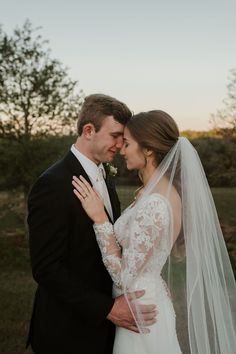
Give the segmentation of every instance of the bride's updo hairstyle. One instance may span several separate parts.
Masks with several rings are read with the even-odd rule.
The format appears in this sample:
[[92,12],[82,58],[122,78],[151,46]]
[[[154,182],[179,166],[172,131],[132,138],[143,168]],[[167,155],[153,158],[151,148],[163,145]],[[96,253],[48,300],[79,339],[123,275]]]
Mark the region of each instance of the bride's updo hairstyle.
[[142,112],[131,117],[126,126],[132,136],[141,148],[145,148],[152,151],[154,155],[156,164],[158,166],[169,151],[177,141],[179,136],[179,130],[177,125],[173,118],[169,115],[163,111],[159,110],[154,110],[146,112]]

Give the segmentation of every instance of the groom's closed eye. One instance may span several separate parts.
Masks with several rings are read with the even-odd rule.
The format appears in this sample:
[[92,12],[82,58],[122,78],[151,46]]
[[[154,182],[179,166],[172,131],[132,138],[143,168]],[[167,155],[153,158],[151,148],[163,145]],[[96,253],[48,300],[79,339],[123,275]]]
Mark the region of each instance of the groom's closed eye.
[[111,133],[110,135],[115,138],[118,138],[123,136],[123,133]]

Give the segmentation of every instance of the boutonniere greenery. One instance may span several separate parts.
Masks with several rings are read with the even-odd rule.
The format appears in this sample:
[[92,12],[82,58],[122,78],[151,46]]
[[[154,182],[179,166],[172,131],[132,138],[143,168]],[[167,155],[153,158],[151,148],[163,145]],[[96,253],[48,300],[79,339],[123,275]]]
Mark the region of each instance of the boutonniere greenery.
[[105,165],[105,169],[108,177],[111,176],[111,177],[115,177],[118,171],[118,168],[113,165],[109,163],[106,163]]

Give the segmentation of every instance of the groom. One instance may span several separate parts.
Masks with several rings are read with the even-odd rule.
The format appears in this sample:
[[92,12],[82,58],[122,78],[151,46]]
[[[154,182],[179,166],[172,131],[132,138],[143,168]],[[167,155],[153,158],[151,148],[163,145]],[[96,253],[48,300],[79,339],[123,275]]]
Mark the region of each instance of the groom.
[[[109,219],[113,222],[120,216],[120,204],[115,190],[113,186],[101,180],[101,173],[106,174],[101,163],[112,161],[117,151],[122,147],[124,126],[131,117],[131,113],[125,104],[109,96],[98,94],[87,96],[83,105],[78,123],[78,139],[63,159],[52,166],[40,176],[31,190],[28,203],[29,209],[28,221],[29,227],[30,252],[33,276],[38,284],[35,299],[28,340],[35,354],[111,354],[114,340],[114,324],[137,332],[135,322],[126,301],[123,296],[113,299],[111,295],[112,287],[112,281],[102,262],[100,251],[94,234],[92,222],[84,211],[79,201],[74,195],[72,185],[72,177],[82,175],[100,192],[103,198]],[[154,321],[155,311],[151,305],[143,305],[143,311],[149,324]],[[144,292],[140,290],[135,297],[141,297]]]

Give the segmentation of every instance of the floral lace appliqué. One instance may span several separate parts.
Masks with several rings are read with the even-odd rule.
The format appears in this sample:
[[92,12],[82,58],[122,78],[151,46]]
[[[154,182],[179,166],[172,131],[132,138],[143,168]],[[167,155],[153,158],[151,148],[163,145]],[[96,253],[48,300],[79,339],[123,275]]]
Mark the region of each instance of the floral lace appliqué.
[[168,203],[164,198],[159,195],[154,193],[146,198],[138,208],[131,208],[118,219],[115,225],[115,232],[113,225],[108,222],[101,224],[95,224],[94,228],[96,236],[102,255],[103,261],[111,276],[116,286],[120,288],[131,285],[133,281],[142,274],[146,273],[160,274],[162,268],[165,263],[170,251],[168,245],[168,235],[170,227],[170,212]]

